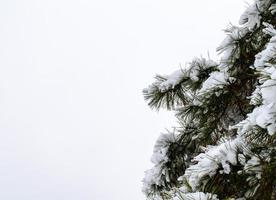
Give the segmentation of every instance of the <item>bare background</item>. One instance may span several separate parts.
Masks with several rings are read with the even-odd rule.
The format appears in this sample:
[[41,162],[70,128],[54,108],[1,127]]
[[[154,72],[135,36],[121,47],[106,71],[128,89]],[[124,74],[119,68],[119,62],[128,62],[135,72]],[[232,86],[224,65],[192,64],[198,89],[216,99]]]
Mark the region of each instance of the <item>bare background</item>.
[[143,99],[142,89],[152,82],[152,77],[157,73],[166,74],[178,69],[180,63],[184,64],[196,56],[205,56],[216,57],[215,49],[225,36],[222,30],[231,22],[236,24],[240,15],[247,5],[243,0],[212,0],[206,1],[176,0],[26,0],[0,0],[0,7],[0,199],[9,200],[138,200],[145,199],[141,191],[141,181],[144,175],[144,171],[150,167],[150,158],[154,143],[160,132],[164,132],[175,123],[171,113],[150,111]]

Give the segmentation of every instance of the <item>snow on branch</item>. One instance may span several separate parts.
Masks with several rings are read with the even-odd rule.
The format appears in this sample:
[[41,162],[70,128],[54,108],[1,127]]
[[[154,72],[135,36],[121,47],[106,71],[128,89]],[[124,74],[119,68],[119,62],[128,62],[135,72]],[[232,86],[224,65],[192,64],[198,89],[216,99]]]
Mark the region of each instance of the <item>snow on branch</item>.
[[219,66],[219,69],[227,69],[231,67],[235,59],[238,59],[240,55],[240,50],[239,43],[241,39],[243,39],[248,32],[248,28],[233,26],[232,25],[227,29],[225,31],[227,35],[227,36],[221,43],[218,47],[217,50],[219,53],[222,53],[221,62]]
[[210,91],[211,90],[218,89],[222,89],[224,86],[225,85],[229,83],[229,74],[225,72],[219,71],[214,71],[216,72],[212,72],[209,77],[204,83],[203,81],[202,87],[199,91],[198,93],[202,95]]
[[184,79],[189,79],[195,82],[198,81],[199,81],[200,72],[204,71],[204,70],[208,69],[217,65],[218,64],[211,60],[207,60],[203,58],[194,58],[194,60],[188,65],[183,69],[178,70],[167,76],[163,76],[166,78],[166,81],[162,82],[159,86],[159,90],[163,92],[167,91],[169,89],[173,88],[178,84]]
[[261,74],[261,78],[262,84],[257,87],[252,96],[254,102],[254,97],[258,96],[261,97],[261,106],[255,107],[253,111],[247,115],[247,118],[233,127],[237,128],[240,134],[244,134],[249,131],[253,129],[256,125],[266,129],[270,135],[276,134],[276,65],[275,61],[276,55],[276,30],[269,24],[265,23],[266,29],[265,27],[264,32],[272,36],[270,40],[264,49],[264,50],[257,54],[254,65],[255,69]]
[[241,16],[239,22],[240,25],[244,25],[247,26],[250,31],[253,31],[255,27],[256,28],[260,26],[261,18],[259,10],[257,6],[257,4],[254,4],[252,5],[246,9],[246,10]]
[[169,160],[167,153],[168,153],[169,146],[176,141],[176,135],[173,133],[170,133],[166,134],[161,134],[157,140],[155,145],[154,147],[153,154],[151,158],[151,160],[154,165],[152,169],[148,170],[145,172],[145,176],[143,180],[143,192],[148,196],[151,194],[155,187],[162,187],[166,186],[166,182],[170,182],[168,169],[167,169],[165,165]]
[[169,75],[162,75],[164,76],[158,75],[156,77],[156,81],[147,88],[143,90],[144,96],[150,106],[158,109],[164,105],[167,109],[174,109],[176,105],[183,105],[188,101],[192,101],[193,97],[192,93],[193,93],[200,88],[202,83],[206,80],[211,72],[215,70],[218,64],[213,61],[202,58],[194,58],[192,62],[186,65],[185,68],[176,71]]
[[206,153],[202,153],[195,157],[196,158],[192,159],[198,163],[194,165],[192,165],[187,169],[183,178],[187,178],[188,182],[194,191],[196,190],[200,183],[200,182],[204,177],[209,176],[211,177],[215,175],[220,166],[224,169],[220,172],[223,173],[229,174],[231,171],[230,164],[235,165],[237,164],[237,151],[244,143],[242,137],[238,137],[232,140],[229,140],[217,146],[211,146],[207,147]]
[[256,0],[256,2],[247,8],[243,14],[241,16],[239,22],[240,25],[243,25],[248,28],[251,32],[260,26],[262,18],[261,14],[267,10],[270,10],[272,14],[275,12],[275,4],[273,5],[271,5],[273,1],[271,0]]

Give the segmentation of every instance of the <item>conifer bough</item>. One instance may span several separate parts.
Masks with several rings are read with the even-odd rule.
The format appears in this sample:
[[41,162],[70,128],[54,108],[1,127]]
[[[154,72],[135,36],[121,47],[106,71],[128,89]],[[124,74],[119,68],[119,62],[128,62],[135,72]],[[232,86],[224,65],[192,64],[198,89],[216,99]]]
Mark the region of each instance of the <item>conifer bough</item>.
[[217,49],[221,56],[219,61],[202,58],[195,58],[185,67],[165,76],[157,75],[155,82],[143,91],[146,100],[151,108],[158,109],[163,108],[174,111],[180,125],[171,132],[166,134],[161,134],[156,142],[151,160],[154,165],[150,170],[146,171],[143,181],[143,191],[148,199],[161,200],[188,200],[192,199],[199,200],[276,200],[276,194],[276,0],[256,0],[242,15],[238,26],[231,26],[226,31],[226,38]]

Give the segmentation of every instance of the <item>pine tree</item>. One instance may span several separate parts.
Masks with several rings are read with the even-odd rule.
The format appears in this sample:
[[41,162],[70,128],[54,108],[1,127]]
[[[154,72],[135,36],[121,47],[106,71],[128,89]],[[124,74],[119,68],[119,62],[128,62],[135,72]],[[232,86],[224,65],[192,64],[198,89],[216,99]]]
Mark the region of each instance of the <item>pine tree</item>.
[[202,58],[195,58],[184,68],[178,70],[169,75],[156,75],[155,82],[143,91],[145,99],[151,108],[158,110],[162,108],[174,111],[179,125],[167,134],[161,134],[155,144],[152,158],[153,168],[147,171],[143,180],[143,191],[148,199],[163,200],[209,199],[270,200],[276,200],[276,0],[257,0],[241,15],[239,27],[231,25],[226,31],[226,38],[217,49],[221,56],[219,61]]

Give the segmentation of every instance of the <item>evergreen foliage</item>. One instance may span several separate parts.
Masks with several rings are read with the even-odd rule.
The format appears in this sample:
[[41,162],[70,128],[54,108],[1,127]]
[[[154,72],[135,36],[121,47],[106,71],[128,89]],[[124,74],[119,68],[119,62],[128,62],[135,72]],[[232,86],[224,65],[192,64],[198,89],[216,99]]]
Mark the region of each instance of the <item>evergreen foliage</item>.
[[150,107],[158,110],[162,108],[174,111],[180,125],[170,133],[161,135],[156,142],[152,158],[153,168],[147,171],[143,180],[143,191],[148,199],[161,200],[205,199],[222,200],[276,200],[276,194],[276,0],[256,0],[241,16],[239,26],[232,26],[226,29],[226,38],[218,48],[221,58],[218,62],[203,58],[196,58],[184,68],[165,76],[158,75],[155,77],[156,81],[143,91],[145,99]]

